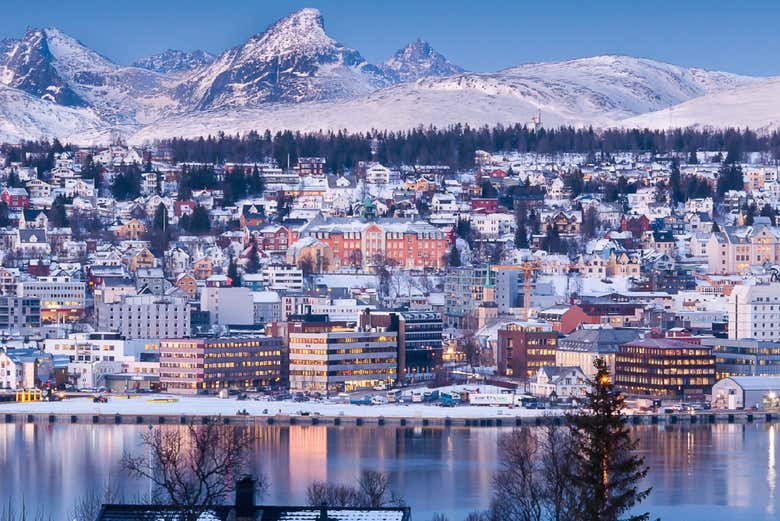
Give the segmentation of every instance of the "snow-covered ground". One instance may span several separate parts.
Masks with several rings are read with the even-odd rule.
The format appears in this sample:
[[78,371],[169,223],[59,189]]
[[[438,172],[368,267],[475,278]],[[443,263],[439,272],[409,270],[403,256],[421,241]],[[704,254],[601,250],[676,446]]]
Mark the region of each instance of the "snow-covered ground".
[[[354,405],[334,403],[329,401],[307,402],[252,400],[221,399],[216,397],[202,397],[162,395],[131,395],[130,399],[110,396],[108,403],[93,403],[91,398],[73,398],[58,402],[0,403],[0,414],[14,413],[35,414],[172,415],[235,415],[237,411],[245,409],[252,416],[298,416],[301,412],[324,417],[366,418],[446,418],[459,419],[509,417],[530,417],[559,414],[558,410],[543,410],[486,406],[459,405],[452,407],[442,407],[432,404],[419,404]],[[174,402],[149,401],[162,398],[169,398],[178,400]]]

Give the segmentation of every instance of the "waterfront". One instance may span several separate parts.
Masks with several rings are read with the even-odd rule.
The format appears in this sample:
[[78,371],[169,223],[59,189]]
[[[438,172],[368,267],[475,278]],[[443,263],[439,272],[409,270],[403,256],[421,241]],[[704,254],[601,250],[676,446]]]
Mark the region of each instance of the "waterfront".
[[[252,464],[270,479],[265,503],[303,503],[307,484],[314,480],[349,482],[362,467],[385,471],[411,507],[415,521],[428,521],[434,512],[444,512],[453,521],[461,521],[470,510],[487,507],[490,497],[490,479],[497,466],[496,439],[507,429],[485,428],[435,428],[384,426],[255,426],[257,438]],[[641,439],[640,449],[651,468],[649,483],[655,488],[646,508],[664,519],[707,520],[775,520],[779,506],[776,491],[776,445],[779,427],[771,424],[719,424],[715,425],[638,426],[634,431]],[[61,514],[64,520],[74,501],[89,490],[100,490],[111,479],[128,502],[148,491],[147,484],[125,478],[118,463],[123,451],[140,451],[139,441],[144,425],[86,425],[13,423],[0,426],[0,504],[24,501],[30,511]]]

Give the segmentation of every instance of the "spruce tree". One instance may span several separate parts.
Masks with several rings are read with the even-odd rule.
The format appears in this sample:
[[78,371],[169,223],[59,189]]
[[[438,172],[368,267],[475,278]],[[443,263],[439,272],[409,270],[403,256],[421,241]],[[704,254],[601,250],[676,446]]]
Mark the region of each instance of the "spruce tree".
[[575,500],[573,506],[577,511],[574,517],[580,521],[649,521],[649,513],[630,513],[633,508],[648,497],[651,489],[639,489],[648,471],[643,458],[634,454],[639,441],[632,439],[623,411],[625,404],[622,396],[612,383],[606,361],[598,357],[594,363],[596,374],[591,384],[591,389],[583,400],[580,412],[568,415],[570,439],[571,460],[569,482],[574,489]]
[[456,245],[457,244],[453,244],[448,256],[448,265],[452,267],[457,267],[461,266],[461,260],[460,253]]

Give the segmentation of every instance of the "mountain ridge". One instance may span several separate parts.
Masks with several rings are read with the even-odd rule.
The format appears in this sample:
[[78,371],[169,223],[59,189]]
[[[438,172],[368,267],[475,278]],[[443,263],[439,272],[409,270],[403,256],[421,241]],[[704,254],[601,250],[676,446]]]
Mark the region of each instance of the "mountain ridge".
[[[603,127],[649,124],[660,125],[665,110],[680,106],[681,123],[741,121],[775,126],[780,119],[780,104],[769,104],[771,114],[761,114],[755,109],[744,119],[734,107],[746,101],[728,93],[735,92],[765,100],[772,100],[774,80],[669,64],[655,60],[614,54],[549,62],[525,63],[494,72],[469,72],[449,60],[421,38],[407,44],[378,66],[369,62],[357,50],[344,45],[327,33],[321,12],[308,7],[284,17],[215,57],[201,51],[166,50],[126,66],[117,64],[56,28],[29,29],[21,39],[0,39],[0,81],[7,104],[2,112],[13,123],[3,135],[26,139],[24,121],[31,121],[29,134],[38,136],[47,130],[40,125],[51,124],[50,132],[60,138],[81,139],[77,133],[89,128],[89,137],[117,132],[138,141],[164,137],[271,128],[297,130],[385,128],[399,130],[420,126],[466,123],[473,125],[527,122],[540,111],[545,125],[588,125]],[[46,117],[35,117],[31,110],[41,111]]]

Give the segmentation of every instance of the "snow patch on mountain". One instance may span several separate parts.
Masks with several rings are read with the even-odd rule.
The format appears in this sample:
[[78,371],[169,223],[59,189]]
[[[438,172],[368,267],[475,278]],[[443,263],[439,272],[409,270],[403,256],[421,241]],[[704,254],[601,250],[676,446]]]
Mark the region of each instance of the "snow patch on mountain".
[[16,142],[33,139],[49,139],[56,137],[64,142],[87,144],[106,142],[109,138],[110,129],[95,112],[88,108],[76,107],[67,107],[43,100],[18,89],[0,85],[0,142]]
[[132,66],[153,71],[161,74],[176,73],[186,73],[209,64],[214,61],[215,56],[203,50],[187,51],[169,49],[162,52],[138,60],[132,64]]

